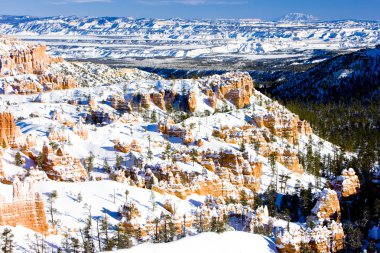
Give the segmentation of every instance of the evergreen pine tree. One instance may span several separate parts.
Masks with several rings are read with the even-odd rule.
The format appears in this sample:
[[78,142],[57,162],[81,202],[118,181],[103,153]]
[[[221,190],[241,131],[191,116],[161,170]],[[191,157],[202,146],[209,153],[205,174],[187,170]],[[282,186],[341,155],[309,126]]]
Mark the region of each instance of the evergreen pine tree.
[[110,174],[112,170],[110,164],[109,166],[108,161],[106,157],[103,162],[103,168],[105,172],[109,174],[109,172]]
[[1,242],[2,248],[1,246],[2,252],[6,253],[10,253],[13,251],[14,245],[13,240],[14,236],[10,228],[5,228],[2,233],[1,236]]
[[48,200],[47,198],[48,206],[48,213],[50,216],[50,223],[54,226],[55,226],[57,222],[56,221],[54,218],[55,214],[56,214],[57,210],[54,206],[56,200],[58,196],[58,194],[56,190],[53,190],[49,195]]
[[22,157],[20,152],[17,152],[15,156],[15,164],[18,166],[22,166],[23,164],[23,162]]

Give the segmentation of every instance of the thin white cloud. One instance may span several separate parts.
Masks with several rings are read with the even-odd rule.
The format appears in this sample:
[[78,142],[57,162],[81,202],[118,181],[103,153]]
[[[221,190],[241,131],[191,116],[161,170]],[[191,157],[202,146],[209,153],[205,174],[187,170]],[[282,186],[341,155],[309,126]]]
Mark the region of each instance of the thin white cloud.
[[236,5],[249,3],[247,1],[235,0],[226,1],[224,0],[136,0],[139,2],[144,4],[153,5],[163,5],[174,4],[193,5]]
[[67,4],[74,3],[78,4],[93,3],[110,3],[113,1],[111,0],[61,0],[63,1],[57,0],[58,1],[53,1],[48,3],[60,5],[63,4]]

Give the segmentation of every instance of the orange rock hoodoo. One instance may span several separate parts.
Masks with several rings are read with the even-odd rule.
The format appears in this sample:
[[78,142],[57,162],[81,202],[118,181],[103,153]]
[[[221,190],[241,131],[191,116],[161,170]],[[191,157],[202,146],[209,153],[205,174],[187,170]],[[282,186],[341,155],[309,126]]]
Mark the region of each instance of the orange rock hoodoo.
[[123,153],[127,153],[131,151],[140,153],[142,152],[142,148],[139,143],[135,140],[134,140],[128,145],[129,144],[124,144],[119,141],[120,140],[115,140],[114,143],[114,149],[118,150],[118,151]]
[[214,108],[216,107],[217,99],[227,99],[239,109],[244,107],[250,104],[250,99],[253,93],[254,88],[254,84],[252,78],[247,74],[225,73],[227,74],[213,76],[205,80],[210,83],[213,89],[207,88],[202,90],[209,98],[210,105]]
[[3,178],[5,176],[5,172],[4,172],[2,160],[3,156],[3,152],[1,148],[0,149],[0,178]]
[[[344,233],[342,225],[339,221],[340,217],[340,206],[337,194],[334,190],[326,189],[320,193],[318,201],[312,211],[312,215],[307,219],[311,222],[314,223],[315,227],[306,230],[296,229],[286,232],[277,236],[276,240],[277,248],[280,253],[302,253],[301,248],[301,244],[305,244],[309,245],[313,252],[321,253],[328,252],[341,252],[344,248]],[[327,227],[325,224],[327,221]]]
[[189,94],[188,103],[190,112],[195,112],[197,104],[196,95],[194,92],[192,92]]
[[342,172],[342,175],[340,176],[335,180],[331,183],[333,188],[339,193],[339,195],[345,198],[357,195],[360,189],[360,182],[358,177],[355,172],[351,167],[350,169],[346,170],[345,168]]
[[334,219],[339,220],[340,218],[340,206],[338,197],[337,193],[333,190],[328,189],[324,189],[320,194],[319,198],[315,206],[312,211],[313,214],[320,220],[327,220]]
[[16,145],[16,138],[20,136],[21,134],[19,128],[16,126],[13,115],[10,113],[0,113],[0,144],[3,145],[3,144],[12,146],[13,147],[17,146]]
[[[55,58],[50,56],[46,53],[46,46],[26,43],[15,39],[0,37],[0,42],[3,46],[3,48],[0,52],[0,77],[9,76],[14,76],[13,81],[5,81],[4,86],[4,93],[14,93],[23,94],[40,92],[45,90],[64,89],[72,88],[76,87],[76,84],[72,77],[61,74],[52,74],[46,72],[51,64],[56,63],[63,62],[63,58],[59,57]],[[19,76],[24,74],[32,74],[37,77],[32,76]]]
[[327,226],[323,226],[319,225],[312,229],[308,229],[305,231],[295,230],[288,232],[288,231],[281,235],[276,238],[276,242],[277,250],[281,253],[302,253],[301,244],[305,244],[309,245],[313,252],[319,253],[334,252],[341,252],[344,248],[344,233],[343,228],[341,223],[337,223],[333,221]]
[[44,144],[42,152],[42,168],[50,179],[58,181],[82,181],[86,180],[88,176],[87,172],[83,166],[78,158],[74,158],[62,149],[60,148],[56,151]]
[[275,155],[278,162],[282,164],[290,170],[294,172],[302,174],[304,171],[302,167],[299,162],[299,159],[296,152],[289,149],[285,149],[282,153],[278,153]]
[[49,228],[46,218],[43,201],[39,193],[34,193],[31,188],[26,190],[24,185],[17,179],[13,182],[13,201],[9,202],[4,198],[6,197],[0,196],[0,226],[8,225],[13,226],[21,225],[33,230],[39,233],[44,234],[48,234]]
[[158,128],[160,132],[167,135],[181,138],[184,142],[184,144],[186,144],[194,142],[195,140],[191,129],[187,128],[183,128],[178,125],[175,125],[173,121],[169,118],[166,122],[162,121],[161,120],[158,124]]
[[251,125],[245,125],[243,126],[230,128],[223,125],[220,130],[215,130],[214,135],[220,138],[229,143],[240,143],[253,144],[257,146],[257,150],[260,155],[267,157],[273,154],[278,162],[282,164],[292,171],[302,174],[304,171],[302,167],[299,162],[299,159],[295,150],[287,149],[280,149],[273,146],[273,144],[266,140],[264,136],[268,136],[269,132],[268,128],[259,128],[255,126]]
[[153,93],[152,95],[152,99],[155,105],[161,109],[165,111],[166,109],[164,97],[165,92],[161,93]]
[[[217,197],[225,198],[229,196],[239,196],[240,190],[244,187],[254,191],[258,191],[260,187],[260,181],[262,166],[261,162],[255,161],[251,161],[231,151],[225,150],[218,153],[210,150],[202,152],[198,152],[198,156],[197,161],[206,169],[215,173],[210,174],[203,170],[202,174],[192,172],[190,173],[182,171],[176,166],[166,166],[152,169],[153,174],[148,173],[145,177],[145,182],[151,181],[152,176],[159,177],[160,181],[154,185],[152,189],[159,192],[172,194],[183,199],[194,193],[204,196],[209,195]],[[181,155],[177,154],[172,156],[173,162],[190,162],[190,153],[182,153]]]
[[22,74],[35,74],[39,75],[45,72],[49,64],[63,61],[63,58],[55,58],[51,57],[46,54],[46,45],[33,45],[21,42],[17,40],[2,37],[4,38],[0,38],[0,43],[4,44],[9,47],[9,51],[5,52],[1,52],[0,59],[0,75],[11,75],[15,72]]

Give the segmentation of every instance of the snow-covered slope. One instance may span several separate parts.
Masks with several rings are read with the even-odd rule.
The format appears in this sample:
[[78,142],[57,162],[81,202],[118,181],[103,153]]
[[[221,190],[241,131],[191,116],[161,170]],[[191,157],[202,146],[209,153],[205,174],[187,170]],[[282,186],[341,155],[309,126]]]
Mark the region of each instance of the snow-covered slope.
[[214,252],[223,253],[229,253],[233,252],[240,253],[249,253],[253,252],[264,253],[272,253],[277,252],[275,245],[270,239],[263,236],[241,232],[226,232],[222,234],[210,233],[203,233],[199,235],[191,237],[188,237],[178,241],[166,244],[147,244],[138,246],[128,250],[121,250],[117,252],[143,253],[147,252],[154,253],[159,253],[163,252],[168,253],[195,253],[193,252],[204,253]]
[[145,58],[158,57],[188,58],[214,56],[222,56],[227,57],[233,55],[250,59],[256,55],[271,57],[284,57],[284,55],[295,54],[307,50],[321,49],[328,50],[344,50],[360,48],[377,44],[380,37],[379,29],[380,23],[376,21],[348,21],[314,22],[314,18],[306,15],[296,14],[291,14],[276,22],[261,21],[256,19],[226,20],[140,19],[108,17],[46,17],[42,18],[22,16],[0,16],[0,33],[17,36],[29,40],[42,41],[49,45],[51,52],[70,58],[95,58],[104,57],[118,59],[129,57],[141,57]]
[[[259,232],[271,236],[284,229],[298,231],[306,225],[286,221],[281,217],[272,217],[276,210],[261,205],[257,198],[261,196],[275,208],[281,205],[281,196],[309,188],[310,194],[327,184],[326,179],[314,175],[302,160],[312,149],[322,157],[332,154],[337,147],[315,135],[310,125],[281,105],[256,90],[252,78],[248,73],[238,71],[201,78],[165,80],[153,74],[133,69],[113,69],[107,66],[90,63],[47,62],[42,57],[37,63],[45,63],[48,74],[60,73],[66,76],[72,76],[79,85],[63,89],[37,90],[24,93],[10,92],[0,96],[0,141],[0,193],[0,211],[11,213],[0,218],[1,225],[21,225],[42,233],[47,237],[35,236],[33,231],[18,227],[12,229],[16,234],[16,252],[35,252],[35,244],[49,246],[49,251],[67,250],[77,238],[82,245],[83,251],[89,252],[89,242],[96,243],[96,250],[124,248],[144,243],[167,242],[187,237],[183,242],[157,246],[157,250],[195,245],[202,247],[203,242],[213,242],[223,249],[233,251],[236,247],[222,246],[230,240],[240,246],[243,253],[254,245],[264,252],[274,252],[274,245],[269,238],[233,232],[222,235],[208,234],[197,237],[189,237],[205,231],[236,231]],[[11,69],[31,65],[15,61]],[[20,74],[16,71],[3,78],[16,78]],[[99,232],[96,225],[100,221],[105,231]],[[148,250],[154,246],[149,245],[134,250]],[[119,244],[108,244],[110,237]],[[25,218],[15,220],[12,215]],[[203,248],[193,249],[202,252]]]

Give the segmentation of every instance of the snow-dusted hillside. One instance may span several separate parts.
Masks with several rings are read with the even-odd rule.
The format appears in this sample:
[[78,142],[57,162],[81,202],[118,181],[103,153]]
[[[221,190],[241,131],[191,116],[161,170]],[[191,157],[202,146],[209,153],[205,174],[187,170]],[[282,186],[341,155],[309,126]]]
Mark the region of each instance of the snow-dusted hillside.
[[362,101],[369,100],[379,100],[380,72],[380,46],[376,47],[357,51],[352,53],[339,56],[323,62],[308,70],[294,75],[274,89],[273,94],[284,99],[297,99],[307,101],[320,101],[324,102],[339,101],[349,101],[357,99]]
[[117,59],[134,57],[141,58],[161,57],[180,58],[211,57],[222,56],[226,58],[233,56],[248,59],[257,59],[257,56],[267,58],[279,58],[291,55],[301,56],[300,52],[317,49],[330,50],[345,50],[361,48],[377,44],[380,37],[379,29],[380,23],[376,21],[349,21],[315,22],[313,17],[301,14],[292,14],[286,16],[278,22],[268,22],[255,19],[227,20],[138,19],[109,17],[47,17],[43,18],[24,16],[0,16],[0,33],[17,36],[28,40],[42,41],[50,47],[50,52],[71,58],[98,58],[103,57]]
[[[47,56],[42,46],[29,45],[26,50],[10,50],[2,56],[1,80],[4,93],[0,97],[0,193],[0,226],[10,226],[15,235],[15,251],[24,252],[64,251],[69,252],[93,252],[128,248],[139,244],[180,241],[169,245],[139,246],[133,250],[140,251],[173,249],[196,245],[193,251],[203,252],[202,243],[211,241],[223,250],[233,251],[232,244],[237,243],[243,253],[253,246],[262,252],[275,252],[273,238],[277,237],[280,250],[284,247],[299,248],[302,240],[292,240],[292,234],[305,233],[305,244],[311,244],[318,238],[320,248],[342,249],[343,226],[332,215],[340,210],[337,192],[330,190],[315,195],[319,200],[314,208],[312,195],[319,192],[328,183],[315,168],[337,152],[337,147],[315,135],[309,123],[303,120],[283,106],[256,90],[252,78],[248,73],[239,71],[199,78],[166,80],[156,75],[136,69],[114,69],[107,66],[90,63],[69,63],[60,59],[54,60]],[[291,193],[296,199],[300,194],[306,195],[305,208],[298,209],[296,223],[285,210],[280,215],[276,212],[288,204]],[[62,83],[61,78],[53,79],[53,75],[62,75],[75,81],[69,86],[48,86],[52,83]],[[233,231],[223,235],[207,234],[191,237],[206,231],[218,232]],[[30,78],[37,75],[46,77],[29,82]],[[313,220],[313,227],[307,228],[306,219]],[[325,220],[331,218],[332,226],[325,226]],[[348,192],[354,194],[358,193],[354,185]],[[13,48],[17,47],[17,40],[12,40]],[[257,236],[254,232],[271,237]],[[238,233],[242,230],[253,234]],[[353,169],[350,175],[355,176]]]
[[204,233],[193,237],[189,237],[182,240],[166,244],[151,244],[141,245],[131,249],[118,251],[118,252],[143,253],[147,252],[154,253],[159,253],[163,252],[170,253],[191,253],[195,252],[204,253],[210,252],[229,253],[234,252],[245,253],[249,253],[253,251],[263,253],[273,253],[277,251],[273,242],[268,238],[258,235],[241,232],[227,232],[222,234],[210,233]]

